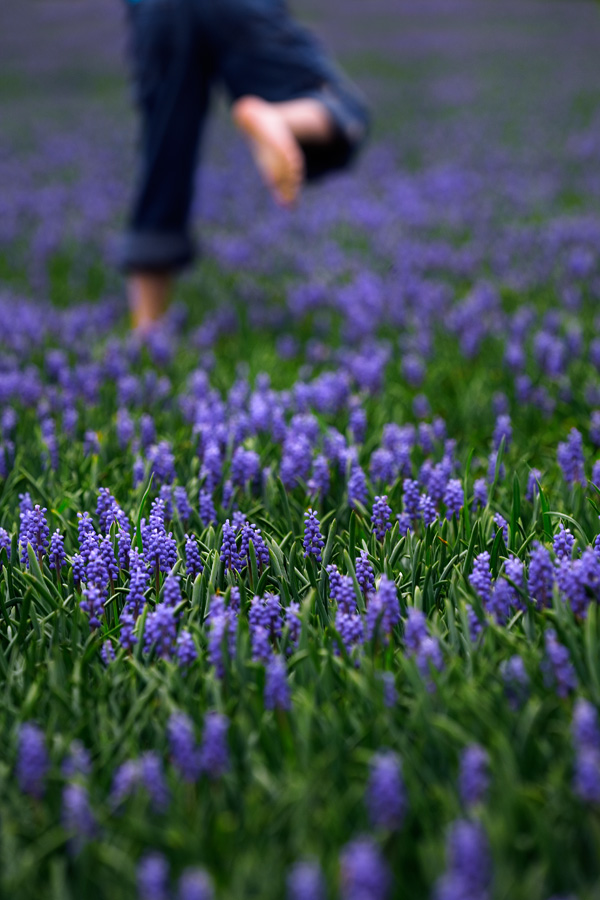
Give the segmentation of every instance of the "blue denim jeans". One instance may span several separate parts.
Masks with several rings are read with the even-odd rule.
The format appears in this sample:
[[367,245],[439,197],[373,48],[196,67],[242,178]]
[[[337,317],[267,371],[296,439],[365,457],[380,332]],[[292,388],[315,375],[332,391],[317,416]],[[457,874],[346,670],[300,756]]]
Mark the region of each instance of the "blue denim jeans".
[[367,107],[359,91],[333,63],[314,36],[291,19],[284,0],[137,0],[129,3],[134,86],[142,120],[142,129],[138,180],[127,231],[122,242],[119,261],[123,269],[133,271],[173,270],[188,264],[195,256],[189,225],[195,170],[213,85],[223,83],[232,101],[250,93],[273,103],[304,97],[318,98],[326,105],[336,126],[334,138],[326,145],[303,145],[307,178],[312,179],[348,165],[367,136],[369,121]]

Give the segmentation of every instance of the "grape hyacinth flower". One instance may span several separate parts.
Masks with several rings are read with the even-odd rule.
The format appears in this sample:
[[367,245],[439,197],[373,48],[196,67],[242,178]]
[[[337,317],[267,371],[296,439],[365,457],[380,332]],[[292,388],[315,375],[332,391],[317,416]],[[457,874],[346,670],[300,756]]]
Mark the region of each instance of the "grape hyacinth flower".
[[360,555],[356,558],[355,563],[356,575],[358,583],[362,591],[365,596],[375,588],[375,579],[373,569],[368,558],[368,554],[366,550],[361,550]]
[[[215,667],[217,677],[223,678],[225,674],[225,651],[233,660],[235,652],[237,625],[237,614],[231,606],[227,610],[223,606],[213,614],[211,606],[210,624],[208,640],[208,658],[209,664]],[[266,640],[268,646],[268,634]]]
[[82,742],[78,740],[73,740],[70,745],[68,753],[64,760],[61,767],[61,772],[64,777],[70,779],[79,776],[86,779],[90,774],[92,770],[92,763],[90,753]]
[[182,599],[180,585],[180,578],[176,575],[168,575],[165,579],[163,589],[163,603],[173,608],[180,604]]
[[212,879],[205,869],[198,867],[185,869],[179,880],[178,887],[177,900],[214,900],[214,887]]
[[320,532],[320,524],[315,512],[310,508],[304,515],[305,520],[303,545],[304,549],[304,557],[306,558],[310,555],[314,556],[318,562],[322,562],[322,550],[325,543],[323,537]]
[[447,841],[447,871],[437,883],[434,893],[434,900],[486,900],[490,899],[491,875],[491,859],[488,840],[482,826],[478,823],[458,819],[451,827]]
[[483,477],[475,480],[473,488],[473,505],[474,511],[480,508],[485,508],[488,503],[488,489],[486,481]]
[[549,552],[539,542],[535,542],[530,557],[528,584],[528,589],[531,600],[540,609],[551,605],[554,576],[554,569]]
[[186,574],[193,579],[203,572],[204,568],[201,559],[196,537],[193,535],[185,534],[185,541]]
[[[5,550],[7,557],[7,559],[10,560],[11,554],[11,538],[7,531],[3,528],[0,528],[0,551]],[[0,557],[0,572],[2,569],[3,563]]]
[[323,454],[319,454],[315,459],[313,463],[312,473],[308,483],[308,486],[311,496],[318,497],[325,497],[329,491],[330,481],[330,475],[327,457]]
[[459,479],[450,479],[445,490],[442,501],[446,507],[446,519],[451,520],[453,515],[459,516],[464,504],[464,491],[462,483]]
[[562,470],[564,479],[567,484],[571,486],[578,484],[585,485],[583,442],[581,433],[576,429],[572,427],[566,442],[559,443],[557,450],[557,460]]
[[266,709],[272,709],[287,710],[291,709],[291,702],[290,691],[287,679],[287,671],[285,663],[280,655],[274,654],[268,661],[266,667],[266,677],[264,693],[264,704]]
[[572,730],[575,755],[575,763],[573,783],[574,792],[584,803],[596,806],[600,805],[600,729],[597,710],[589,701],[579,697],[575,705],[573,716]]
[[414,525],[418,519],[420,512],[420,502],[421,500],[419,482],[415,480],[407,478],[403,480],[403,501],[404,511]]
[[252,650],[252,657],[253,661],[262,663],[263,665],[267,664],[273,652],[269,636],[269,631],[264,627],[256,624],[253,628],[252,625],[250,631]]
[[512,439],[512,426],[510,416],[506,414],[502,414],[497,417],[492,440],[494,450],[498,451],[502,440],[504,439],[504,453],[509,449]]
[[469,582],[483,603],[484,607],[488,606],[491,600],[492,594],[492,575],[489,567],[491,558],[489,552],[484,551],[475,557],[473,565],[473,570],[469,578]]
[[530,680],[521,657],[516,654],[501,663],[500,669],[500,673],[503,680],[506,694],[509,704],[515,711],[523,706],[527,699],[529,691]]
[[173,491],[177,513],[179,519],[184,526],[188,521],[192,514],[192,508],[189,502],[185,487],[181,486],[176,486]]
[[548,686],[554,686],[558,696],[564,698],[574,691],[577,685],[577,680],[575,670],[570,660],[569,651],[558,641],[555,629],[549,628],[545,634],[546,657],[543,662],[543,672]]
[[368,494],[366,477],[364,472],[358,464],[353,464],[348,480],[348,503],[351,508],[356,508],[358,504],[366,506]]
[[299,603],[292,601],[285,610],[285,626],[288,631],[288,635],[291,647],[290,648],[290,653],[292,648],[297,648],[300,636],[302,626],[302,622],[300,616],[300,607]]
[[407,803],[406,792],[403,779],[400,759],[391,751],[381,751],[373,756],[370,763],[370,773],[367,788],[366,799],[369,816],[372,827],[392,831],[400,828],[404,819]]
[[384,706],[391,709],[395,707],[398,699],[398,693],[396,687],[394,676],[392,672],[385,671],[381,673],[381,678],[383,686],[383,696]]
[[335,626],[341,638],[347,653],[351,654],[354,648],[362,644],[364,640],[364,625],[362,617],[357,614],[351,614],[345,613],[338,609],[336,613]]
[[435,687],[434,683],[431,678],[432,670],[439,672],[443,669],[443,656],[439,642],[436,637],[427,636],[421,642],[415,654],[415,660],[419,673],[424,680],[429,691],[433,691]]
[[176,656],[178,664],[181,669],[188,669],[198,657],[197,650],[192,636],[190,632],[186,630],[182,630],[177,639],[176,646]]
[[427,637],[427,625],[424,613],[419,609],[415,607],[409,607],[404,625],[404,640],[407,651],[412,654],[415,654],[423,640]]
[[250,565],[250,550],[249,546],[251,540],[254,549],[257,565],[260,571],[270,565],[270,557],[268,548],[265,542],[260,529],[255,525],[247,522],[242,526],[241,533],[240,557],[246,564]]
[[182,712],[176,712],[171,715],[167,727],[167,733],[172,761],[177,770],[185,781],[192,783],[196,781],[201,770],[200,752],[196,742],[193,724],[190,718]]
[[200,760],[201,770],[212,779],[216,779],[225,773],[229,767],[229,753],[227,741],[227,733],[229,724],[226,716],[216,712],[208,712],[205,718],[203,738],[200,750]]
[[220,558],[229,570],[233,570],[240,571],[243,567],[243,562],[237,548],[235,529],[231,526],[229,518],[227,519],[223,526]]
[[159,493],[159,497],[162,501],[164,505],[164,509],[165,519],[171,520],[173,517],[172,486],[163,484],[160,488]]
[[437,521],[438,515],[435,505],[432,499],[428,494],[425,493],[421,495],[419,505],[419,510],[424,522],[425,526],[428,527]]
[[121,569],[126,571],[130,569],[130,557],[132,546],[131,538],[128,532],[124,530],[120,530],[117,537],[119,566]]
[[341,900],[384,900],[388,895],[391,884],[391,878],[389,870],[380,850],[372,839],[367,837],[360,837],[347,844],[343,849],[340,856],[341,878]]
[[489,758],[487,753],[479,744],[471,744],[465,748],[461,755],[459,781],[461,799],[464,805],[468,809],[482,802],[489,788]]
[[574,706],[573,715],[572,730],[574,743],[579,747],[587,746],[594,747],[600,751],[600,727],[598,713],[594,705],[584,698],[578,698]]
[[71,782],[64,787],[62,798],[62,815],[61,819],[63,827],[69,834],[69,849],[71,853],[78,853],[90,841],[94,839],[97,833],[97,823],[91,807],[87,787],[77,782]]
[[137,887],[139,900],[169,900],[169,865],[164,855],[155,852],[144,855],[140,860],[137,867]]
[[326,568],[329,580],[329,592],[331,600],[336,600],[341,589],[342,581],[342,576],[339,571],[337,565],[333,564],[329,564]]
[[571,559],[575,540],[574,536],[568,528],[566,528],[562,522],[559,525],[559,529],[553,540],[553,549],[558,559]]
[[101,650],[101,657],[103,662],[105,666],[109,666],[115,659],[115,651],[111,640],[107,640],[103,642]]
[[541,480],[542,474],[540,470],[536,468],[532,468],[529,473],[526,492],[526,499],[532,503],[534,499],[539,492],[539,488],[538,484]]
[[216,525],[218,521],[211,491],[203,488],[199,493],[199,515],[203,525],[206,527],[210,525]]
[[387,495],[383,495],[375,497],[371,519],[373,526],[373,531],[376,537],[379,541],[383,541],[386,533],[392,526],[390,520],[392,511],[387,502]]
[[309,861],[302,861],[294,864],[287,875],[287,900],[326,900],[326,886],[321,868],[317,862]]
[[104,604],[105,600],[102,591],[94,584],[88,584],[83,589],[83,598],[80,603],[80,607],[87,613],[89,620],[89,629],[100,628],[101,624],[100,619],[104,614]]
[[151,751],[144,752],[139,760],[139,766],[140,780],[150,799],[153,810],[157,812],[164,812],[169,804],[170,796],[163,769],[162,759],[155,753]]
[[43,732],[34,722],[26,722],[19,725],[16,773],[17,781],[22,792],[27,794],[36,799],[41,799],[45,792],[45,783],[49,768],[49,761]]
[[57,574],[60,573],[61,568],[66,566],[66,556],[64,548],[64,538],[58,528],[51,536],[49,552],[49,568],[55,570]]
[[400,621],[400,609],[395,582],[389,580],[386,576],[382,576],[376,593],[372,593],[369,597],[366,620],[366,634],[368,639],[372,639],[378,629],[386,641],[395,625]]
[[144,652],[148,653],[154,648],[158,656],[163,659],[172,659],[176,636],[176,622],[174,609],[163,603],[158,605],[154,611],[147,616],[144,633]]
[[[509,539],[509,528],[508,523],[504,517],[500,513],[496,513],[493,518],[494,523],[502,533],[505,545],[508,545]],[[494,532],[493,537],[495,538],[497,532]]]

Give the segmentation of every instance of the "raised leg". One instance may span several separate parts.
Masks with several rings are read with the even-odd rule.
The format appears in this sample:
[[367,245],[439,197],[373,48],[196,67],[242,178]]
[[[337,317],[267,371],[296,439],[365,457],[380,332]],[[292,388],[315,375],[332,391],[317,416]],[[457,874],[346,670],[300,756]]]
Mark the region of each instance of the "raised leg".
[[304,177],[304,159],[300,144],[326,144],[334,138],[335,125],[326,107],[314,98],[303,98],[275,103],[270,103],[256,96],[243,96],[232,105],[232,118],[247,139],[256,165],[265,182],[278,202],[285,206],[293,205],[299,193]]

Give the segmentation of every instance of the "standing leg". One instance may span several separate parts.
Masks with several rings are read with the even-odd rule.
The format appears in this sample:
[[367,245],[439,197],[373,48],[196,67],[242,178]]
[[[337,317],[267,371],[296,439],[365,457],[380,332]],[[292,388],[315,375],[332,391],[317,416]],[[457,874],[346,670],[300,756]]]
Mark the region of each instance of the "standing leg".
[[196,24],[192,2],[188,0],[145,0],[131,8],[135,87],[142,118],[141,157],[137,187],[127,231],[121,248],[120,263],[128,275],[128,294],[134,327],[144,331],[163,315],[167,307],[174,274],[194,257],[194,246],[189,230],[189,215],[193,192],[195,168],[201,132],[208,108],[213,65],[211,55]]

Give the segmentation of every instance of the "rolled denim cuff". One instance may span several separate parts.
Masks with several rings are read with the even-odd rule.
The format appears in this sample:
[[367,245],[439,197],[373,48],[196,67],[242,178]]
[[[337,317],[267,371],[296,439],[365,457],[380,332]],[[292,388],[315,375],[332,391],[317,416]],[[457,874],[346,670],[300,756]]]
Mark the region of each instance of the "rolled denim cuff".
[[355,152],[365,143],[369,132],[370,118],[367,105],[356,89],[350,95],[345,92],[340,96],[327,85],[314,94],[327,109],[333,120],[339,134]]
[[124,271],[160,271],[167,270],[171,271],[183,268],[190,264],[196,256],[196,248],[193,240],[189,235],[180,233],[149,231],[129,231],[123,235],[116,252],[116,264]]
[[327,109],[335,126],[335,134],[332,140],[325,144],[303,144],[302,149],[304,153],[306,176],[308,180],[316,180],[328,172],[345,168],[350,165],[366,141],[369,133],[370,125],[370,117],[367,104],[353,85],[351,90],[344,85],[333,83],[327,84],[307,95],[320,101]]

